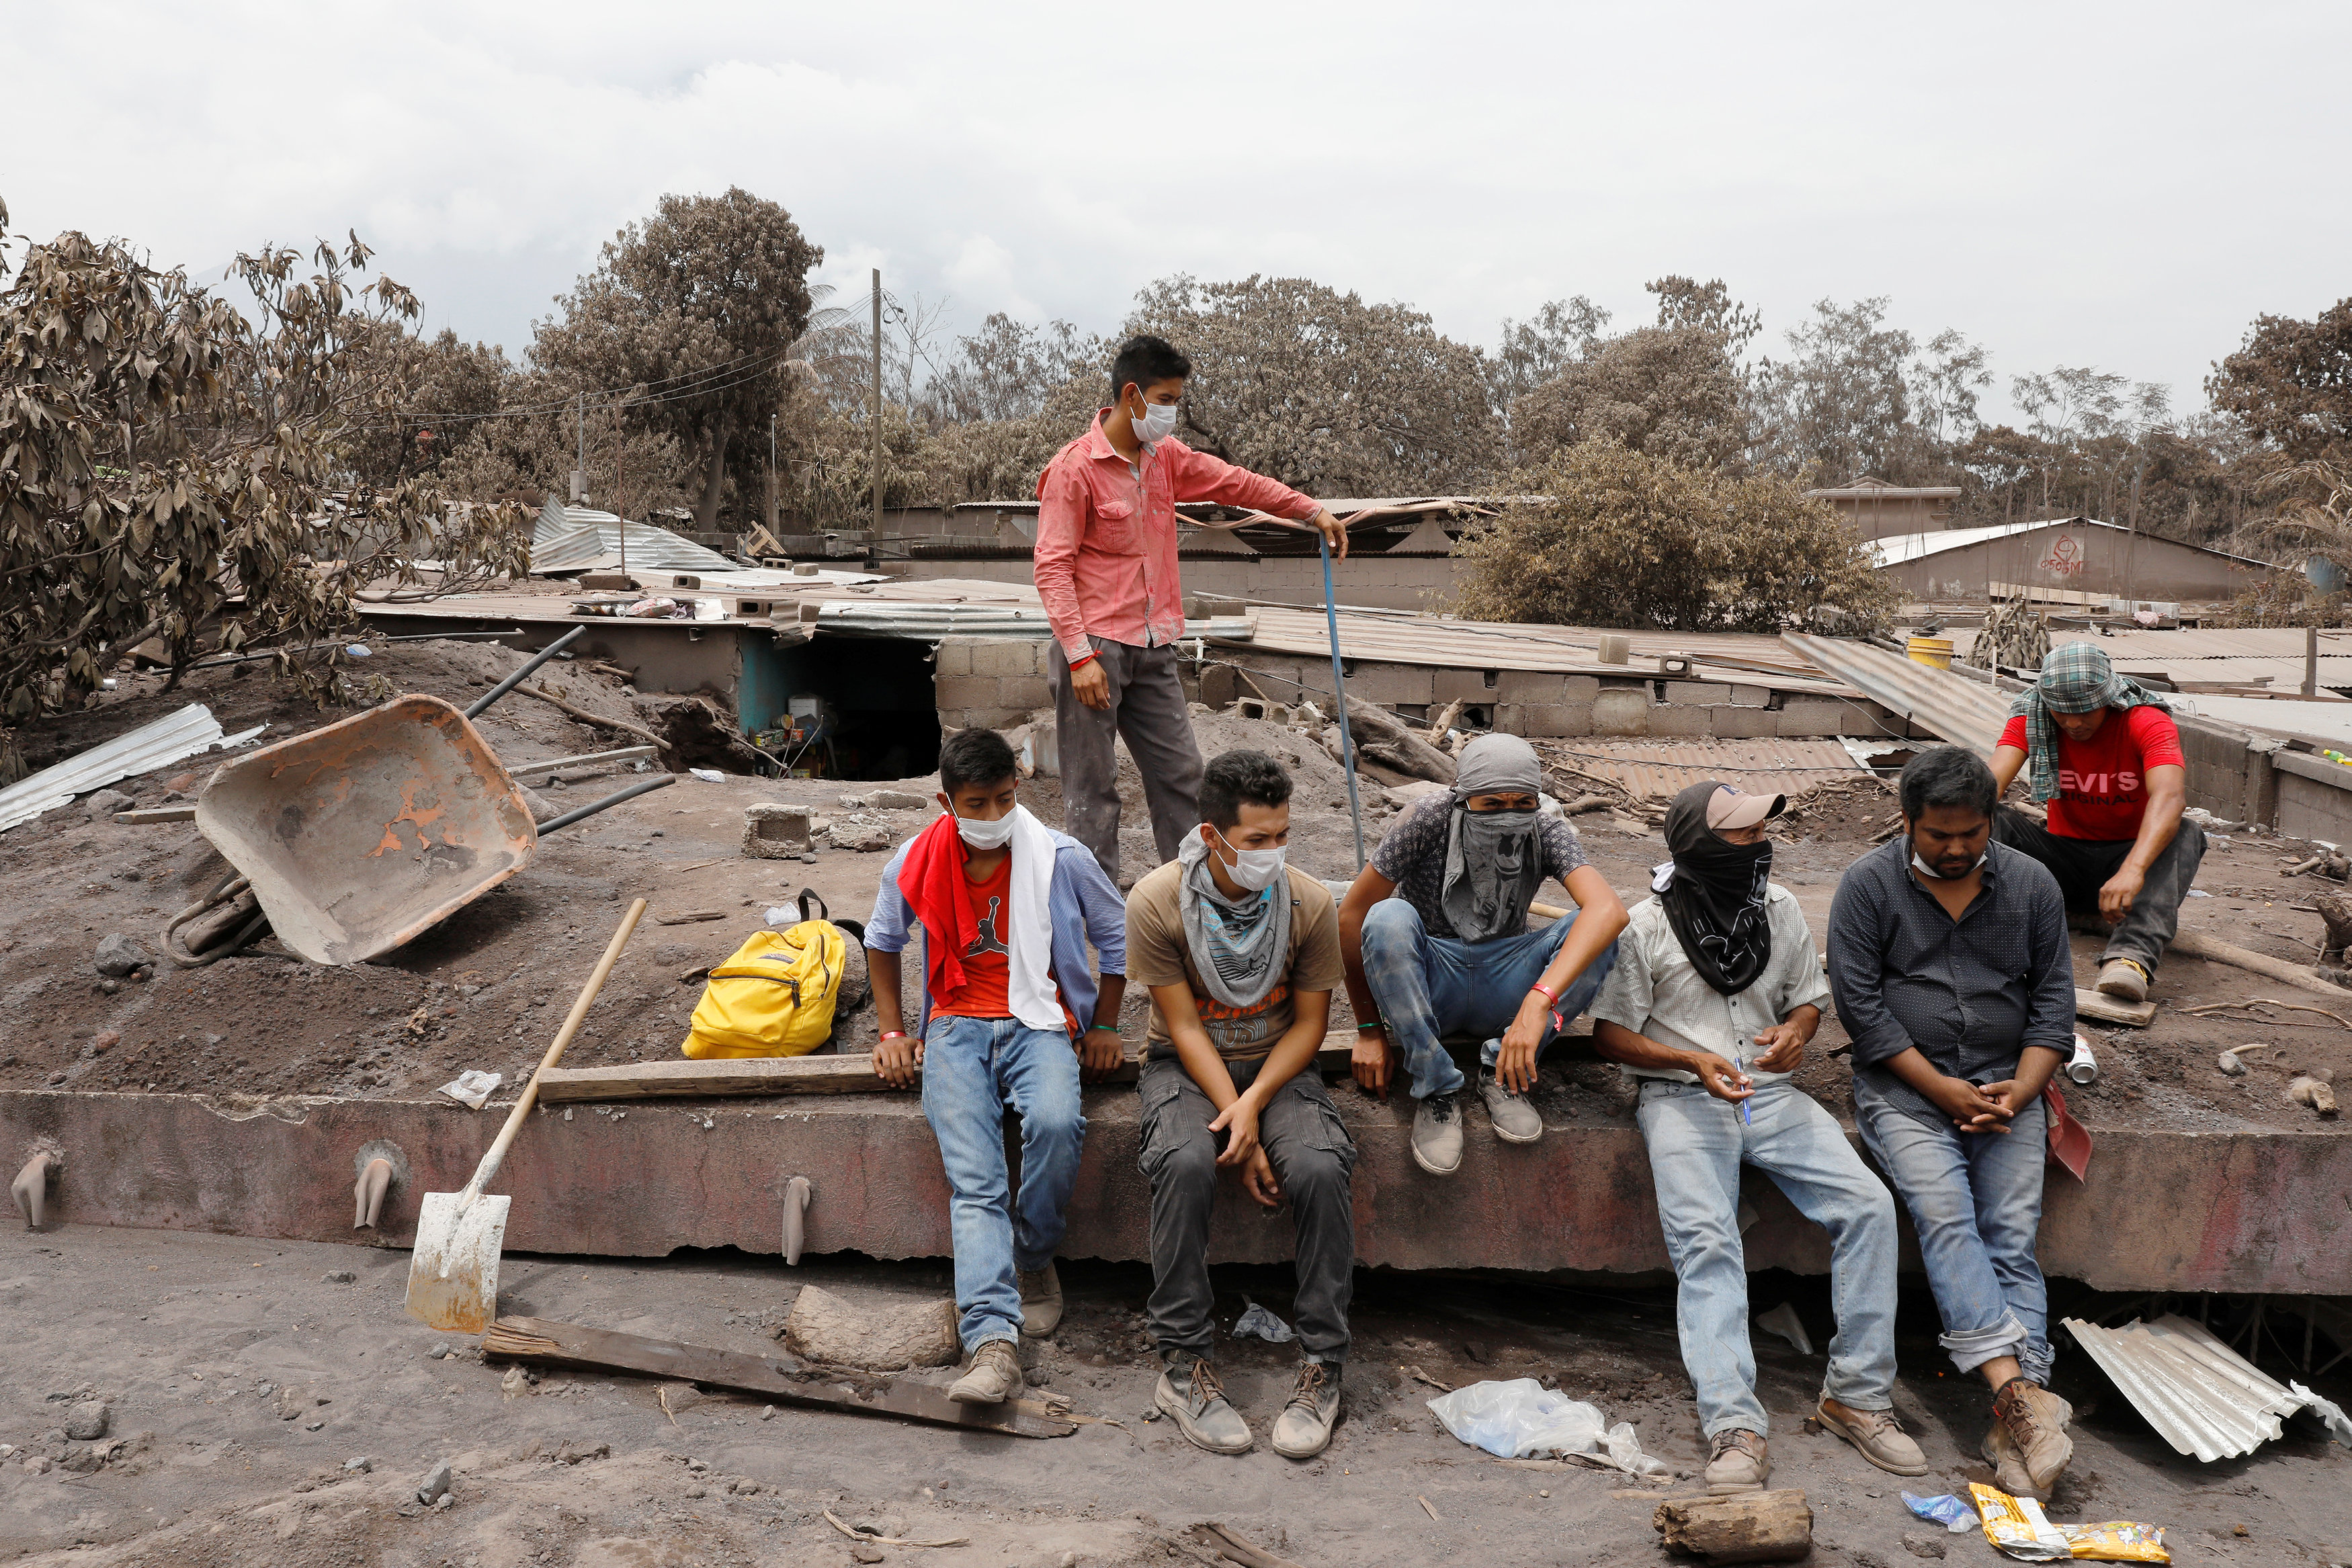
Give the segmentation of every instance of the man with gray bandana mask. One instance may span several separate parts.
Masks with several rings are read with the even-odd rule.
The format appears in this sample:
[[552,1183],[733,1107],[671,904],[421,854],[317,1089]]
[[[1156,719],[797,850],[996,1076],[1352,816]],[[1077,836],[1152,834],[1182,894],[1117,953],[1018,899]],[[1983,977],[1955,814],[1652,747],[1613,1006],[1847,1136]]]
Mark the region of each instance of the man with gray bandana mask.
[[[1401,1067],[1417,1107],[1411,1149],[1417,1163],[1431,1175],[1447,1176],[1459,1167],[1465,1141],[1456,1098],[1466,1079],[1440,1042],[1450,1034],[1484,1036],[1478,1087],[1496,1135],[1507,1143],[1531,1143],[1542,1135],[1542,1120],[1525,1097],[1535,1084],[1538,1055],[1587,1006],[1609,972],[1627,911],[1600,872],[1589,865],[1567,821],[1542,813],[1541,762],[1519,737],[1489,733],[1464,748],[1452,790],[1423,797],[1387,834],[1340,904],[1339,928],[1347,986],[1358,1023],[1353,1074],[1361,1089],[1383,1097]],[[1560,883],[1579,909],[1541,930],[1528,930],[1529,904],[1547,876]]]

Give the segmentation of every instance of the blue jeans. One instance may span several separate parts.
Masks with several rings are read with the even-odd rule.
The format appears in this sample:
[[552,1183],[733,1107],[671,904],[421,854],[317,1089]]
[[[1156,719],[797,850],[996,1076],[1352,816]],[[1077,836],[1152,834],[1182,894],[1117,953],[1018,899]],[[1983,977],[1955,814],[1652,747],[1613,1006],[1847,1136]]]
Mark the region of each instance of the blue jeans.
[[[1427,935],[1417,909],[1402,898],[1391,897],[1374,904],[1362,922],[1360,947],[1364,972],[1389,1033],[1402,1053],[1412,1099],[1452,1093],[1462,1088],[1465,1079],[1439,1042],[1447,1034],[1476,1034],[1488,1038],[1481,1062],[1491,1069],[1499,1052],[1492,1042],[1507,1030],[1534,984],[1558,955],[1576,918],[1573,913],[1543,929],[1475,944]],[[1572,978],[1558,1011],[1564,1023],[1585,1010],[1612,967],[1617,952],[1612,943],[1581,975]],[[1538,1045],[1538,1057],[1555,1036],[1549,1029]]]
[[2017,1356],[2025,1377],[2044,1385],[2054,1356],[2047,1337],[2047,1293],[2036,1250],[2047,1146],[2044,1103],[2038,1099],[2012,1120],[2010,1134],[1966,1134],[1946,1121],[1928,1122],[1885,1100],[1858,1074],[1855,1088],[1857,1123],[1865,1145],[1892,1181],[1909,1210],[1944,1328],[1939,1342],[1963,1373],[2001,1355]]
[[[934,1016],[925,1036],[921,1086],[923,1109],[938,1141],[951,1192],[951,1231],[961,1340],[968,1354],[989,1340],[1017,1341],[1023,1321],[1016,1273],[1049,1265],[1066,1232],[1066,1207],[1076,1178],[1085,1131],[1077,1054],[1066,1032],[1033,1030],[1017,1020]],[[1017,1199],[1011,1194],[1002,1113],[1009,1105],[1022,1120],[1021,1178]]]
[[1822,1394],[1857,1411],[1891,1409],[1895,1362],[1894,1334],[1898,1245],[1893,1198],[1869,1170],[1836,1123],[1811,1097],[1784,1080],[1760,1085],[1748,1102],[1748,1118],[1697,1084],[1650,1078],[1642,1084],[1636,1116],[1651,1161],[1662,1226],[1678,1281],[1677,1324],[1685,1367],[1692,1379],[1704,1430],[1710,1437],[1726,1429],[1767,1433],[1767,1416],[1754,1391],[1756,1367],[1748,1325],[1748,1278],[1738,1218],[1742,1162],[1763,1169],[1801,1212],[1830,1232],[1835,1333],[1829,1344]]

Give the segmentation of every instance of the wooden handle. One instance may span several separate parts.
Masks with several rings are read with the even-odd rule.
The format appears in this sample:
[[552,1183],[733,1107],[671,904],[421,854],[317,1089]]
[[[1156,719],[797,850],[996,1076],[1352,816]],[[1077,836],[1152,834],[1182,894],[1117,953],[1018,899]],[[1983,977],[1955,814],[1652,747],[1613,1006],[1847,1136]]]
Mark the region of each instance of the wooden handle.
[[634,901],[540,1064],[459,1200],[460,1211],[493,1179],[525,1118],[537,1102],[541,1074],[557,1065],[647,907],[647,901],[642,898]]

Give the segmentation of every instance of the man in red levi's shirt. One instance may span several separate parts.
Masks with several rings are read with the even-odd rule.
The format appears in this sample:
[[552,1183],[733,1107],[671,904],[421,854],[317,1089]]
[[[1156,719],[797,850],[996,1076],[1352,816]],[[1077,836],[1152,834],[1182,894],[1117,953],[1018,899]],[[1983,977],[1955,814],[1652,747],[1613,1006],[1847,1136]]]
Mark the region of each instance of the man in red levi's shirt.
[[1993,776],[2003,791],[2029,762],[2032,799],[2047,806],[2047,826],[2007,806],[1995,817],[1996,838],[2042,862],[2056,877],[2071,911],[2095,913],[2112,927],[2096,985],[2101,992],[2132,1002],[2143,1001],[2163,950],[2177,932],[2179,908],[2193,882],[2206,845],[2200,829],[2181,817],[2186,800],[2186,765],[2177,726],[2157,695],[2114,671],[2107,655],[2091,643],[2078,642],[2050,651],[2035,685],[2020,694],[1992,756]]
[[1048,654],[1067,829],[1118,881],[1119,803],[1114,739],[1123,736],[1140,775],[1160,861],[1174,861],[1181,841],[1198,827],[1202,764],[1176,669],[1175,647],[1185,626],[1178,564],[1176,503],[1203,501],[1250,508],[1315,526],[1341,559],[1347,554],[1345,528],[1327,508],[1294,489],[1186,446],[1173,436],[1191,363],[1160,337],[1138,336],[1123,345],[1111,368],[1112,405],[1100,410],[1091,430],[1062,448],[1041,476],[1033,574],[1055,641]]

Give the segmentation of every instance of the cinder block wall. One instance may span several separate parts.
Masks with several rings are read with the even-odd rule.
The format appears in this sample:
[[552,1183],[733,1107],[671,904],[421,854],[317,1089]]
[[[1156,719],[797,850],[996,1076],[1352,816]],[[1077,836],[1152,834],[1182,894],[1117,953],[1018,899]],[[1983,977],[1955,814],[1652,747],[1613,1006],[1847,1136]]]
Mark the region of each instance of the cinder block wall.
[[2204,809],[2225,820],[2251,821],[2289,831],[2278,817],[2282,807],[2280,782],[2272,766],[2267,747],[2254,743],[2247,731],[2212,721],[2182,715],[2176,719],[2187,761],[2188,804]]
[[1024,722],[1032,712],[1053,703],[1044,670],[1051,641],[1044,638],[1002,638],[962,636],[944,638],[938,646],[935,679],[940,722],[946,730],[978,726],[1003,729]]

